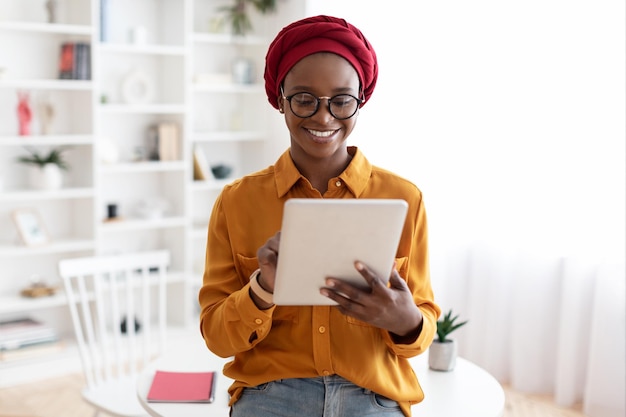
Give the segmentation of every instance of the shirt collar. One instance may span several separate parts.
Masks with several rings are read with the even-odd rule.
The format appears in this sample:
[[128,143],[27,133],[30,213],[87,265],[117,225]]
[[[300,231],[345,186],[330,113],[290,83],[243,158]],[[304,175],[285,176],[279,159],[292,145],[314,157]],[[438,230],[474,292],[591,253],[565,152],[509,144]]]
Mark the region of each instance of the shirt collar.
[[372,166],[362,153],[357,147],[352,146],[348,147],[348,151],[352,156],[352,160],[344,172],[339,175],[339,177],[350,190],[357,198],[363,193],[371,176],[372,170]]
[[[351,146],[347,150],[352,156],[352,160],[346,169],[338,176],[353,194],[358,198],[365,189],[371,175],[372,167],[361,151],[357,147]],[[279,199],[284,196],[298,181],[300,178],[304,178],[294,164],[290,154],[288,148],[280,157],[275,164],[275,181]]]

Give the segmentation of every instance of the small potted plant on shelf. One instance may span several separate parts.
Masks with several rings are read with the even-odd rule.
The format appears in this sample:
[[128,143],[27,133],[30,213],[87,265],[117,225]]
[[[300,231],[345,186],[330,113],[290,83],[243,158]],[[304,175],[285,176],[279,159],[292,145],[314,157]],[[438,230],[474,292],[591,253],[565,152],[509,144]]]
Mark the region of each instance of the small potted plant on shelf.
[[49,152],[40,152],[36,150],[27,148],[29,155],[17,157],[18,162],[28,165],[30,168],[29,177],[29,183],[31,187],[38,189],[56,189],[61,188],[63,181],[62,171],[68,170],[69,166],[63,156],[63,152],[69,148],[63,147],[52,148]]
[[259,12],[264,14],[276,11],[276,0],[234,0],[233,5],[220,7],[220,11],[225,13],[226,20],[230,22],[232,31],[233,34],[243,36],[252,29],[252,24],[248,14],[248,6],[251,5]]
[[429,348],[429,367],[434,370],[441,371],[451,371],[455,368],[457,353],[457,345],[456,340],[449,338],[450,334],[467,323],[467,321],[457,323],[458,315],[454,316],[451,309],[437,323],[437,336]]

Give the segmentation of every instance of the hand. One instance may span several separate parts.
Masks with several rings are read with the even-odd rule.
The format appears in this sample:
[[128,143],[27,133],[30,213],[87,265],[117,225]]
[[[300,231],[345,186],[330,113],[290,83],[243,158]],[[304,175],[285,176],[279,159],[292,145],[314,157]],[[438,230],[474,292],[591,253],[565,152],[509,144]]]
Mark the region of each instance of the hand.
[[337,308],[344,314],[350,316],[379,328],[384,329],[400,337],[411,335],[420,328],[423,318],[421,312],[415,303],[407,284],[400,276],[394,266],[389,279],[390,286],[385,285],[383,280],[377,277],[372,270],[362,263],[357,261],[354,266],[364,278],[370,286],[369,290],[363,290],[339,279],[330,277],[326,281],[327,287],[320,289],[321,294],[337,302]]
[[267,240],[265,244],[258,249],[257,253],[257,257],[261,273],[259,279],[259,284],[268,292],[274,292],[275,277],[277,264],[280,238],[280,231]]

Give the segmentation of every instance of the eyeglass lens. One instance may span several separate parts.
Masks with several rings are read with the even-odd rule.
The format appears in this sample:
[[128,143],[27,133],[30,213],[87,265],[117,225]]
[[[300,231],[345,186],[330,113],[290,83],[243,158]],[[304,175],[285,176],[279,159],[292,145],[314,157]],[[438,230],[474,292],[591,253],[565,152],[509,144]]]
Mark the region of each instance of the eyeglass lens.
[[[329,112],[337,119],[347,119],[353,116],[358,109],[359,101],[356,97],[346,94],[339,94],[328,99],[329,103]],[[317,112],[321,100],[315,96],[309,93],[298,93],[288,98],[292,112],[297,116],[303,118],[311,117]]]

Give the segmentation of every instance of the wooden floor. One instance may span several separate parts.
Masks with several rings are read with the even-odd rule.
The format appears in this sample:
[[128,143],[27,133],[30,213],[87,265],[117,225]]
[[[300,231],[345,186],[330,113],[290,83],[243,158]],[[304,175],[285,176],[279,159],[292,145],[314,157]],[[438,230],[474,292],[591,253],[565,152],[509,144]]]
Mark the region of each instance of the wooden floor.
[[[26,386],[18,386],[0,389],[0,417],[86,417],[94,415],[92,408],[81,400],[80,394],[83,384],[83,379],[81,375],[70,375],[47,380]],[[506,403],[504,417],[585,417],[579,409],[565,409],[555,406],[549,396],[527,395],[505,388]]]

